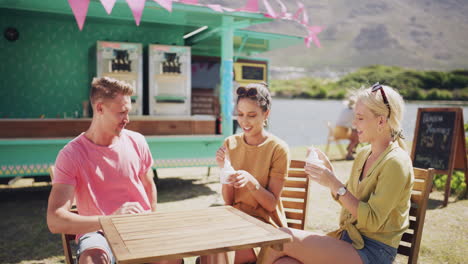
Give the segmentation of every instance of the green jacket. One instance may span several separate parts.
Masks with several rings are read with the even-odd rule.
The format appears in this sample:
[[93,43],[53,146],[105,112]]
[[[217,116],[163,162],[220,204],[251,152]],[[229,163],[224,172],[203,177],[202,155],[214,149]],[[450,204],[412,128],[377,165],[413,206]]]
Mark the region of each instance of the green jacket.
[[351,215],[349,211],[343,207],[340,216],[340,229],[330,234],[338,237],[344,229],[346,230],[353,241],[353,246],[357,249],[361,249],[364,247],[363,236],[379,241],[392,247],[397,248],[403,234],[409,225],[409,215],[411,191],[413,186],[414,176],[412,162],[407,152],[398,146],[398,142],[393,142],[381,155],[368,171],[366,177],[359,183],[359,179],[365,163],[368,157],[371,153],[370,145],[363,148],[358,154],[353,165],[351,174],[346,186],[349,192],[353,194],[360,201],[358,207],[358,214],[357,219]]

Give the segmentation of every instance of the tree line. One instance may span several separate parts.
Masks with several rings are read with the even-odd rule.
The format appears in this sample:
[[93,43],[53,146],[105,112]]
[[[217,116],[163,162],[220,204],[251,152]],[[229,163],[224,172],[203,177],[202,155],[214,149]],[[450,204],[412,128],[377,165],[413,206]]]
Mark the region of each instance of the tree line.
[[346,97],[349,90],[358,88],[364,86],[368,87],[376,82],[396,88],[406,100],[468,100],[468,69],[455,70],[446,72],[438,71],[422,71],[393,66],[374,65],[372,66],[364,67],[354,72],[348,74],[337,80],[331,80],[316,78],[303,78],[292,80],[272,80],[270,85],[273,95],[281,97],[316,98],[319,99],[342,99]]

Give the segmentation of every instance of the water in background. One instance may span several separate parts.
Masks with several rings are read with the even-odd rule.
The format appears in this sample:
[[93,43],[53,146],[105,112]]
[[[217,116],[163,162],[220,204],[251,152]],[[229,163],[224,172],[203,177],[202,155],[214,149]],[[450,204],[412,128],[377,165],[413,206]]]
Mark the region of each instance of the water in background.
[[[272,108],[269,131],[287,142],[290,147],[308,145],[321,145],[326,144],[328,132],[327,121],[335,122],[342,108],[347,107],[340,100],[322,100],[300,99],[284,99],[274,98]],[[427,102],[418,103],[406,102],[406,111],[403,120],[403,132],[406,140],[411,141],[414,135],[414,131],[417,115],[417,109],[420,107],[459,107],[451,105]],[[468,102],[464,106],[460,106],[463,110],[464,122],[468,123]]]

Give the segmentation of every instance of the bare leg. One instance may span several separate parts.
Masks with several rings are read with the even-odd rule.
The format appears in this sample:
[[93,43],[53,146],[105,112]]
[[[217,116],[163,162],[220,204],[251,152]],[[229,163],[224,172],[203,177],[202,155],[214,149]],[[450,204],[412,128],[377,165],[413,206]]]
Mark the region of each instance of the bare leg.
[[357,130],[355,129],[353,129],[350,138],[350,142],[347,148],[347,154],[346,158],[349,159],[353,159],[353,153],[355,149],[359,142],[358,136],[357,134]]
[[235,264],[240,264],[247,263],[256,262],[257,259],[253,249],[244,249],[242,250],[237,250],[235,253]]
[[281,260],[282,255],[286,255],[294,259],[300,263],[333,263],[338,264],[342,263],[351,264],[361,264],[362,262],[360,257],[356,250],[348,243],[325,235],[317,234],[300,230],[294,229],[281,228],[281,230],[285,231],[293,236],[293,242],[284,244],[283,252],[279,253],[274,253],[275,256],[271,257],[267,256],[264,263],[268,264],[275,263],[276,259],[281,262],[277,263],[283,263],[280,261],[285,261],[284,263],[294,263],[293,260],[287,258]]
[[209,255],[200,257],[200,263],[203,264],[232,264],[234,263],[235,253],[234,251],[229,251],[231,252],[226,252]]
[[289,257],[282,257],[280,258],[273,263],[275,264],[303,264],[303,263],[293,258]]

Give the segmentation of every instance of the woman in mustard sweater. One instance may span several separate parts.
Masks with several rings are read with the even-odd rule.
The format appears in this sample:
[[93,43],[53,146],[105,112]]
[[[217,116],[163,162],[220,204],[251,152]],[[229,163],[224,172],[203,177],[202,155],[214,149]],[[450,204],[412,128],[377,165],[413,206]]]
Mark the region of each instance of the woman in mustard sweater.
[[326,235],[291,229],[283,229],[293,235],[293,242],[285,244],[282,252],[268,250],[266,263],[348,263],[377,263],[381,264],[392,263],[397,253],[397,249],[402,235],[409,225],[409,219],[410,197],[414,179],[411,159],[405,150],[400,128],[404,105],[402,97],[392,88],[377,83],[370,88],[356,91],[357,101],[355,111],[354,125],[358,131],[359,141],[371,143],[359,152],[354,162],[349,180],[344,185],[334,174],[333,169],[327,157],[317,150],[319,157],[324,161],[325,166],[318,164],[307,164],[305,169],[311,179],[330,189],[333,198],[341,204],[340,225],[339,229]]
[[[237,96],[236,106],[238,123],[244,132],[228,137],[216,153],[216,159],[219,167],[223,168],[226,162],[230,163],[232,167],[228,182],[222,185],[222,194],[226,205],[230,205],[248,214],[276,227],[283,227],[287,226],[283,208],[280,200],[280,196],[287,175],[289,164],[289,150],[287,144],[277,137],[266,131],[264,127],[269,116],[271,105],[271,95],[265,84],[250,84],[245,87],[240,87],[236,90]],[[235,263],[255,263],[259,249],[250,249],[238,250],[227,259],[223,258],[222,254],[202,257],[202,263],[222,263],[231,262],[235,256]]]

